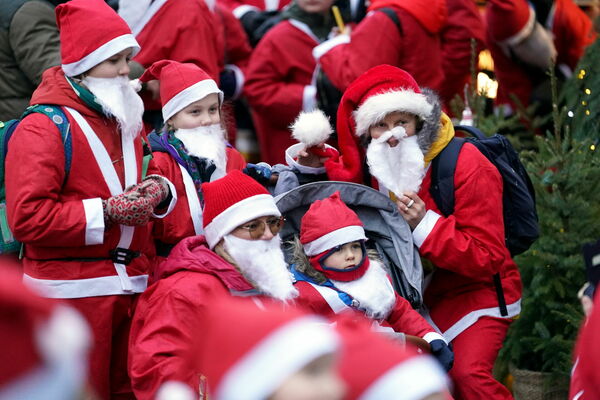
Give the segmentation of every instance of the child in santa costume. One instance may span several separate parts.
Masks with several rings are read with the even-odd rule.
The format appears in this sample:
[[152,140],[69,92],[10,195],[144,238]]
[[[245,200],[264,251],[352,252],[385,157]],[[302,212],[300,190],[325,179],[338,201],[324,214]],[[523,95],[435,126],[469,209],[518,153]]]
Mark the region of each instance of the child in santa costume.
[[314,202],[301,220],[300,238],[295,250],[296,259],[292,269],[296,279],[295,285],[299,292],[297,302],[317,313],[327,316],[350,310],[357,310],[377,322],[381,330],[395,331],[422,338],[430,344],[432,352],[447,371],[452,367],[453,355],[442,336],[433,329],[410,305],[408,301],[396,294],[390,280],[380,259],[376,258],[376,254],[368,254],[365,245],[366,238],[362,223],[356,214],[341,201],[339,191],[330,197]]
[[153,399],[159,387],[168,380],[182,381],[196,391],[199,384],[198,374],[186,365],[183,355],[194,337],[203,338],[204,328],[195,329],[193,322],[215,303],[218,296],[239,296],[250,297],[257,302],[274,301],[289,302],[297,295],[281,249],[279,234],[283,221],[273,198],[262,185],[240,171],[233,170],[224,177],[201,185],[204,198],[203,221],[204,235],[188,237],[175,246],[167,260],[158,267],[156,282],[149,287],[139,300],[131,328],[129,368],[133,389],[138,399]]
[[179,203],[168,217],[156,223],[154,227],[154,236],[157,241],[158,255],[166,257],[173,246],[186,237],[202,234],[202,206],[203,198],[201,188],[202,183],[212,181],[223,176],[233,169],[241,170],[246,166],[242,155],[228,143],[221,116],[223,93],[214,81],[201,69],[194,64],[165,60],[161,60],[151,65],[139,80],[143,82],[158,79],[160,83],[160,88],[163,118],[165,122],[165,130],[157,135],[151,134],[150,139],[153,150],[153,158],[149,167],[149,173],[159,174],[169,178],[175,186]]
[[[174,205],[175,199],[166,178],[151,174],[142,180],[143,149],[141,136],[143,103],[130,84],[128,60],[140,49],[126,23],[102,0],[74,0],[57,6],[56,13],[60,33],[62,65],[45,70],[42,82],[33,95],[31,104],[50,104],[60,106],[65,116],[54,115],[53,120],[39,113],[29,115],[19,124],[11,139],[6,161],[6,186],[8,218],[15,237],[24,244],[23,270],[25,283],[43,287],[44,296],[65,299],[85,316],[93,331],[94,339],[90,360],[90,382],[100,399],[132,394],[126,370],[128,330],[137,295],[145,290],[155,254],[148,222],[157,213],[164,216]],[[63,143],[57,125],[68,119],[70,141]],[[65,163],[70,153],[70,165]]]
[[[490,398],[497,399],[512,398],[507,389],[492,378],[492,367],[511,321],[520,311],[521,284],[519,272],[505,245],[502,196],[503,182],[497,168],[473,145],[466,143],[460,150],[454,175],[455,199],[454,213],[443,216],[431,193],[431,162],[448,144],[455,133],[450,119],[441,111],[439,99],[431,90],[421,90],[411,75],[401,69],[386,64],[367,71],[351,84],[345,92],[338,113],[337,128],[341,157],[327,160],[325,166],[330,179],[361,182],[364,160],[373,179],[369,182],[396,202],[398,210],[412,229],[413,240],[421,255],[436,267],[428,278],[423,298],[432,320],[447,341],[452,342],[455,359],[450,375],[454,380],[456,397],[468,399]],[[493,278],[497,273],[499,277],[507,312],[499,308],[501,302]]]

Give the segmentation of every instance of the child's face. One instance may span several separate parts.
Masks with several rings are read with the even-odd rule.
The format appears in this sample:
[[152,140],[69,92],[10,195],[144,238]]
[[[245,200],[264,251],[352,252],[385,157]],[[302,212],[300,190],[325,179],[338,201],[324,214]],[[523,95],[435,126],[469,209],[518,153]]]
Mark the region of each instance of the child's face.
[[345,385],[337,375],[335,368],[335,359],[333,355],[326,355],[318,358],[313,361],[284,381],[281,385],[269,398],[269,400],[338,400],[342,399],[345,392]]
[[[377,139],[386,132],[398,126],[403,126],[408,137],[412,136],[416,134],[417,119],[416,115],[405,112],[396,111],[388,114],[386,116],[383,120],[369,128],[369,133],[373,139]],[[397,138],[389,138],[388,143],[391,147],[395,147],[398,143]]]
[[304,11],[308,13],[316,13],[323,14],[327,12],[331,7],[335,0],[296,0],[299,7]]
[[362,259],[363,255],[362,246],[359,240],[353,242],[347,243],[341,246],[323,261],[323,265],[328,268],[342,270],[355,267]]
[[97,78],[114,78],[118,76],[126,76],[129,74],[130,70],[128,63],[130,60],[133,50],[132,48],[128,48],[112,56],[88,70],[84,75]]
[[219,98],[217,93],[211,93],[202,99],[192,103],[178,112],[168,120],[169,125],[175,130],[180,129],[191,129],[206,126],[214,125],[220,122]]

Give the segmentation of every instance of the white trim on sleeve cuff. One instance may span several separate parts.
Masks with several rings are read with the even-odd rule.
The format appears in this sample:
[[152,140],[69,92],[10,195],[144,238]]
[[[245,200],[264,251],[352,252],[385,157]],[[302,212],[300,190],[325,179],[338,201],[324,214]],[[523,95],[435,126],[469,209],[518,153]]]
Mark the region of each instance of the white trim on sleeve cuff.
[[432,341],[437,340],[439,339],[444,341],[447,345],[448,343],[444,337],[440,334],[436,332],[430,332],[423,336],[423,338],[427,343],[431,343]]
[[104,213],[101,198],[93,198],[91,199],[83,199],[82,201],[86,220],[85,237],[85,246],[101,244],[103,243],[105,227],[104,222]]
[[413,242],[419,249],[433,229],[436,223],[440,217],[442,216],[431,210],[428,210],[424,217],[413,231],[412,233],[413,237]]
[[318,62],[322,56],[333,48],[339,45],[343,44],[350,43],[350,36],[346,34],[341,34],[333,38],[325,41],[313,48],[312,52],[314,59]]
[[177,192],[174,185],[173,184],[170,180],[163,176],[162,178],[166,181],[169,187],[172,198],[165,212],[161,214],[156,214],[153,212],[152,216],[155,218],[163,218],[167,216],[174,208],[177,202],[178,197],[177,196]]
[[248,5],[242,5],[240,6],[235,8],[232,12],[237,19],[241,19],[246,13],[253,11],[259,12],[262,11],[258,8],[254,6]]

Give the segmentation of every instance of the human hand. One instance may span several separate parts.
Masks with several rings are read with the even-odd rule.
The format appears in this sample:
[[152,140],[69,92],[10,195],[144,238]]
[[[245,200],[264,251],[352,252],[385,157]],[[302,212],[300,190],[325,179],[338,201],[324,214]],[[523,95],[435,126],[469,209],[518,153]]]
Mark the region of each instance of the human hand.
[[140,196],[147,199],[154,209],[161,203],[169,197],[170,190],[169,186],[166,181],[162,176],[158,175],[148,175],[136,188],[136,190]]
[[331,158],[337,157],[339,154],[336,150],[330,147],[328,147],[323,143],[310,147],[306,147],[302,149],[298,152],[296,160],[298,164],[309,167],[318,168],[323,167],[326,161]]
[[422,200],[416,193],[412,192],[405,192],[400,198],[396,200],[396,204],[400,213],[404,218],[411,228],[411,230],[414,230],[424,217],[426,213],[425,203]]
[[109,227],[113,224],[132,226],[138,226],[147,224],[153,212],[154,208],[148,199],[139,195],[136,191],[132,192],[127,192],[102,200],[104,214],[105,226]]

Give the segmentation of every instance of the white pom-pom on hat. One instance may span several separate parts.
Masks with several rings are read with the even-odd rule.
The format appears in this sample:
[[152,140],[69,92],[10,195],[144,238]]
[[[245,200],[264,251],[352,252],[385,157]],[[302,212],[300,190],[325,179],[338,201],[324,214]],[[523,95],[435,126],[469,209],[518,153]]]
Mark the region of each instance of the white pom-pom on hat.
[[292,131],[292,137],[308,147],[315,146],[327,141],[333,132],[329,119],[322,110],[316,109],[309,112],[301,112],[290,127]]

